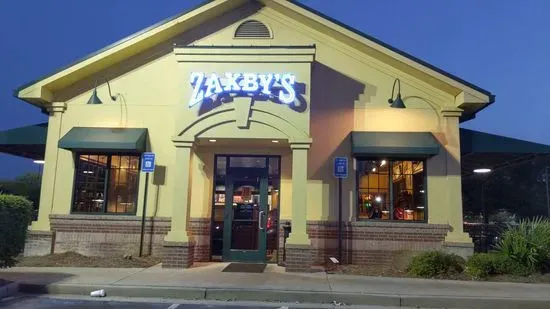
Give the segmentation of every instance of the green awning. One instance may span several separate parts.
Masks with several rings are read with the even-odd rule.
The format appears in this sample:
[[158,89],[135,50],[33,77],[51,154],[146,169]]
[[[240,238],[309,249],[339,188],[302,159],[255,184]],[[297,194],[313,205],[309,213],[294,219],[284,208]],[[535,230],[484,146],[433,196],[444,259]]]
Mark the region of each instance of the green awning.
[[537,157],[550,155],[550,145],[532,142],[468,129],[460,128],[461,155],[462,175],[473,175],[473,170],[480,168],[487,168],[495,170],[512,166],[536,159]]
[[410,157],[427,157],[437,155],[440,149],[440,145],[431,132],[351,132],[352,149],[353,155],[361,155],[368,156],[373,155],[377,156]]
[[33,159],[43,159],[44,157],[47,134],[48,122],[16,128],[15,128],[0,132],[0,152]]
[[79,127],[74,127],[59,140],[59,148],[68,149],[74,151],[94,151],[117,152],[135,152],[140,153],[145,151],[146,147],[147,128],[101,128]]

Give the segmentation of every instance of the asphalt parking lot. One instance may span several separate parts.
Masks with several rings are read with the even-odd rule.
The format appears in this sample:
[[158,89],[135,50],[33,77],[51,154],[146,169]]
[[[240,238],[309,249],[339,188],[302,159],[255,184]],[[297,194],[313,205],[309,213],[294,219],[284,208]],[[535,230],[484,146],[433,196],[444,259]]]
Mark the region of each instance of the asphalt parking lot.
[[[91,300],[79,299],[66,299],[43,297],[23,296],[5,300],[0,303],[0,308],[15,309],[103,309],[179,309],[255,309],[259,307],[255,306],[223,305],[199,304],[184,304],[160,302],[136,302],[114,301]],[[281,308],[280,305],[275,307],[263,307],[269,309]]]
[[102,299],[89,299],[70,296],[58,297],[27,295],[24,294],[0,300],[0,308],[11,309],[146,309],[245,309],[315,309],[334,308],[379,309],[399,309],[392,307],[366,306],[357,306],[349,307],[341,304],[335,305],[314,305],[294,304],[288,305],[264,303],[250,303],[246,304],[217,302],[191,303],[171,302],[164,300],[153,300],[149,301],[145,300],[136,301],[113,299],[108,300]]

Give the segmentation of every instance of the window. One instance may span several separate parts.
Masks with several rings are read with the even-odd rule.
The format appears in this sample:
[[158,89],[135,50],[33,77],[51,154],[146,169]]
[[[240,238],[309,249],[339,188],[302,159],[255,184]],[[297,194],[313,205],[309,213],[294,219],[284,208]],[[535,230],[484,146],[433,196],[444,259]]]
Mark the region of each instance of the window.
[[380,159],[373,160],[357,159],[358,210],[358,220],[376,220],[417,221],[425,221],[426,202],[425,173],[425,161],[415,161]]
[[75,185],[72,212],[77,213],[104,213],[135,214],[137,206],[137,198],[139,174],[139,165],[140,157],[133,155],[111,155],[79,154],[77,157],[75,173]]

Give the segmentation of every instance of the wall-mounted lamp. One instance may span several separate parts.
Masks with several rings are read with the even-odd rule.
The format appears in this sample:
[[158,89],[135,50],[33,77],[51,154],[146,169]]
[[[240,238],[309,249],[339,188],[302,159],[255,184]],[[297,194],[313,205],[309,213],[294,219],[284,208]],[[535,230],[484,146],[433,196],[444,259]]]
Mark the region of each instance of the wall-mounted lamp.
[[[391,97],[388,101],[389,104],[390,102],[390,107],[395,108],[406,108],[403,101],[401,97],[400,88],[400,80],[397,78],[396,78],[393,85],[392,89],[392,93]],[[398,87],[397,96],[395,100],[393,100],[395,88],[396,84],[397,84]]]
[[[93,92],[90,98],[87,103],[88,104],[103,104],[102,100],[98,97],[97,92],[97,81],[96,83]],[[117,97],[112,95],[110,85],[108,81],[106,81],[106,82],[108,86],[109,94],[112,101],[116,101]]]

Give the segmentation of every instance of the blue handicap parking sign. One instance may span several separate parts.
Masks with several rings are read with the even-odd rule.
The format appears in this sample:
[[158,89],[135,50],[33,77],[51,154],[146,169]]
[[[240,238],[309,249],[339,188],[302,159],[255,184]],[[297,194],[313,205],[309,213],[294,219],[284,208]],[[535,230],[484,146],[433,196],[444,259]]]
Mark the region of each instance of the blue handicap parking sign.
[[154,172],[155,166],[155,155],[154,153],[148,152],[149,153],[144,153],[142,154],[142,158],[141,171],[147,173]]
[[336,157],[334,160],[333,173],[335,178],[346,178],[348,175],[348,158],[346,157]]

